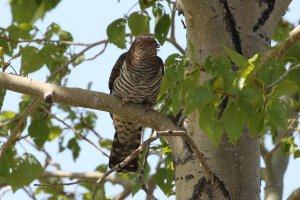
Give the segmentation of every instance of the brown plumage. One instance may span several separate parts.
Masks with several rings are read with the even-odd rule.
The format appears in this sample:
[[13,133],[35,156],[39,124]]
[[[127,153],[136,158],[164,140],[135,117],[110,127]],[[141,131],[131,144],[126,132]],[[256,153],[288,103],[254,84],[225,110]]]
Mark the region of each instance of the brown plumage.
[[[128,51],[120,56],[113,68],[111,74],[109,81],[109,85],[110,93],[122,99],[124,103],[128,102],[140,104],[146,104],[151,107],[156,101],[160,86],[161,79],[163,75],[163,62],[157,55],[157,49],[159,46],[153,37],[143,35],[137,37]],[[116,130],[112,146],[109,162],[109,167],[111,168],[121,162],[137,148],[140,146],[142,130],[143,129],[142,125],[131,121],[126,118],[113,114],[112,116],[115,129]],[[138,157],[136,157],[119,171],[126,171],[135,172],[138,168]]]

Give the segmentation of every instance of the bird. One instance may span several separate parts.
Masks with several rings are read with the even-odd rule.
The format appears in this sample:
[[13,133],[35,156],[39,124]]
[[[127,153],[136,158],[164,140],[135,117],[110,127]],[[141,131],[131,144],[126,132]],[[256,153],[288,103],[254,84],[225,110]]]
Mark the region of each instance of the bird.
[[[160,88],[161,81],[164,74],[164,65],[162,59],[157,54],[157,50],[160,46],[156,41],[154,37],[147,35],[141,35],[136,37],[128,51],[120,55],[113,68],[109,80],[109,85],[110,94],[115,96],[121,99],[123,103],[130,103],[141,104],[148,108],[153,107],[157,99]],[[140,146],[143,128],[142,124],[133,121],[123,116],[120,116],[116,114],[111,114],[115,130],[115,134],[112,143],[112,147],[109,159],[109,167],[112,168],[120,163]],[[138,156],[131,160],[128,164],[118,170],[118,172],[136,172],[138,169],[138,163],[139,159]]]

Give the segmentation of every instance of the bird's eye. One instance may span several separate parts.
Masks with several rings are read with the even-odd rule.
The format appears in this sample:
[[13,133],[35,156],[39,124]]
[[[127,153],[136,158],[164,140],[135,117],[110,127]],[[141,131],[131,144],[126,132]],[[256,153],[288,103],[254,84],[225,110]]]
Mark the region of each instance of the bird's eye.
[[138,45],[141,49],[143,46],[143,44],[141,43]]

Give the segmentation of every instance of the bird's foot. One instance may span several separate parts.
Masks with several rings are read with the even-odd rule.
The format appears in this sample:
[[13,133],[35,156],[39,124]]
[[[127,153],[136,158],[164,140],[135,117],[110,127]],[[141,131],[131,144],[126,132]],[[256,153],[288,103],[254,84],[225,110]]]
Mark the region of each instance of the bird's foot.
[[143,101],[143,105],[144,107],[146,112],[149,111],[152,106],[152,103],[150,101],[146,100]]

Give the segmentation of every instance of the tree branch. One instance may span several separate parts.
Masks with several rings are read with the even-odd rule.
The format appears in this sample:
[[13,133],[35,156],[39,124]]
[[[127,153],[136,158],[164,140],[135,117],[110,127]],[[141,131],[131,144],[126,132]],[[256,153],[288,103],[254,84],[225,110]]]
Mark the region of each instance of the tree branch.
[[4,73],[0,72],[0,88],[6,89],[25,94],[35,97],[39,99],[52,98],[53,102],[71,105],[72,106],[96,109],[120,115],[125,116],[134,121],[137,121],[155,130],[174,130],[178,129],[174,123],[166,116],[153,110],[145,111],[142,105],[137,105],[128,103],[123,106],[121,100],[111,95],[106,94],[101,92],[90,91],[78,88],[69,88],[41,82],[18,76]]
[[291,71],[296,69],[300,69],[300,64],[297,65],[292,67],[291,67],[286,71],[276,80],[271,84],[266,87],[266,90],[268,90],[274,87],[282,82],[288,75]]
[[299,25],[293,29],[289,34],[289,35],[288,39],[284,41],[285,42],[276,45],[275,48],[274,48],[266,53],[261,63],[265,63],[268,59],[280,58],[284,56],[293,45],[300,40],[300,25]]
[[[84,179],[89,180],[94,182],[104,175],[104,173],[98,172],[83,172],[85,173],[77,172],[70,172],[62,171],[58,170],[58,171],[51,172],[49,171],[43,172],[40,176],[40,178],[45,179],[52,177],[62,178],[77,179]],[[107,176],[105,180],[112,183],[113,184],[117,184],[121,185],[125,187],[130,186],[133,184],[132,182],[126,179],[121,178],[116,176]]]
[[300,198],[300,187],[298,188],[292,192],[293,193],[289,196],[287,200],[299,200]]

